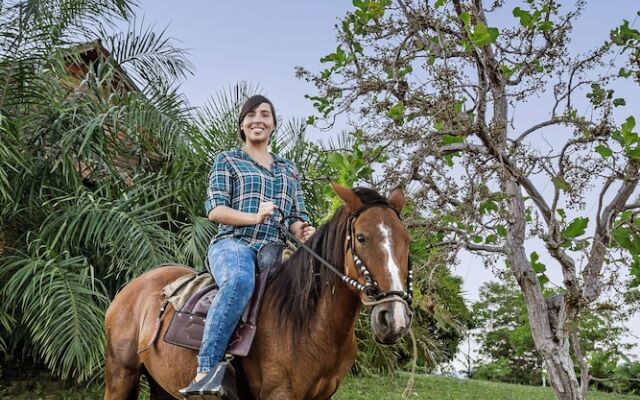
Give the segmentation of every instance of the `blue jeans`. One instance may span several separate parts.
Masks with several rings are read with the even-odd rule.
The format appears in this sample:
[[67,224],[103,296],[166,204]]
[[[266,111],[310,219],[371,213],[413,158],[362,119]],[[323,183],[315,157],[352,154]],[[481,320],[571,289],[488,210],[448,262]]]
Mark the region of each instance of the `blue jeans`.
[[210,270],[219,287],[219,291],[212,302],[207,315],[204,328],[202,344],[198,356],[198,372],[207,372],[216,366],[223,356],[232,334],[242,315],[251,297],[255,284],[255,268],[257,257],[256,252],[248,246],[234,239],[223,239],[210,246],[208,250],[208,255]]

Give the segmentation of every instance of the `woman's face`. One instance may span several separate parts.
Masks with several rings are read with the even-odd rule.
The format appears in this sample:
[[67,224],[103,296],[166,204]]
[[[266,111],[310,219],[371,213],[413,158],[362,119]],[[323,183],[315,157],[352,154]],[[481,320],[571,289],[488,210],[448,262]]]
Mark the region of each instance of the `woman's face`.
[[271,106],[267,103],[261,103],[258,107],[246,114],[242,122],[242,129],[246,137],[247,142],[257,143],[268,142],[270,136],[274,128],[274,117],[272,113]]

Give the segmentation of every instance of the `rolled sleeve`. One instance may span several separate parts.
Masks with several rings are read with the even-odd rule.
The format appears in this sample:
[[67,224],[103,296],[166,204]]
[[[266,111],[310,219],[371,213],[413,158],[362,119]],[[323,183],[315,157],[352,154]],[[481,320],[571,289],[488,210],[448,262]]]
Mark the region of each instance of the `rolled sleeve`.
[[230,201],[232,186],[231,187],[232,175],[230,166],[226,159],[224,154],[219,154],[214,160],[209,174],[207,190],[204,206],[207,217],[211,211],[218,206],[224,205],[230,207]]

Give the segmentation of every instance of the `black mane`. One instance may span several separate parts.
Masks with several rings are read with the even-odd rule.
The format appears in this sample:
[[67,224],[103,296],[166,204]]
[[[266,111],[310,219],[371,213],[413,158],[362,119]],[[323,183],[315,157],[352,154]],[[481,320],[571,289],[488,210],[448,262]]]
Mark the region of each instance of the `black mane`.
[[[315,317],[320,299],[331,294],[333,287],[342,284],[340,277],[324,266],[306,251],[300,248],[284,263],[269,283],[270,289],[273,293],[272,301],[279,319],[279,325],[283,328],[287,326],[298,332],[302,329],[307,329]],[[318,228],[316,232],[306,244],[318,254],[335,267],[342,270],[345,263],[344,256],[344,245],[346,238],[347,222],[350,214],[342,205],[329,221]],[[372,189],[359,187],[352,189],[365,205],[374,203],[378,204],[382,203],[387,204],[387,200]]]

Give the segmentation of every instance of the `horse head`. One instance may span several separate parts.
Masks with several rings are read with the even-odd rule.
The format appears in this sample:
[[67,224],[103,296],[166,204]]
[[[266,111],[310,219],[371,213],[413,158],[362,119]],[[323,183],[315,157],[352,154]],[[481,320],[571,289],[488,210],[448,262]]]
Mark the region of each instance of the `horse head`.
[[411,321],[412,312],[410,307],[411,297],[411,270],[409,264],[409,252],[410,236],[399,215],[406,202],[401,188],[394,189],[387,199],[381,199],[364,202],[358,194],[358,189],[351,190],[332,182],[332,187],[344,203],[346,210],[350,213],[344,249],[345,253],[345,274],[357,282],[352,285],[358,290],[361,301],[366,305],[372,305],[371,314],[371,328],[377,341],[384,344],[393,344],[408,331]]

